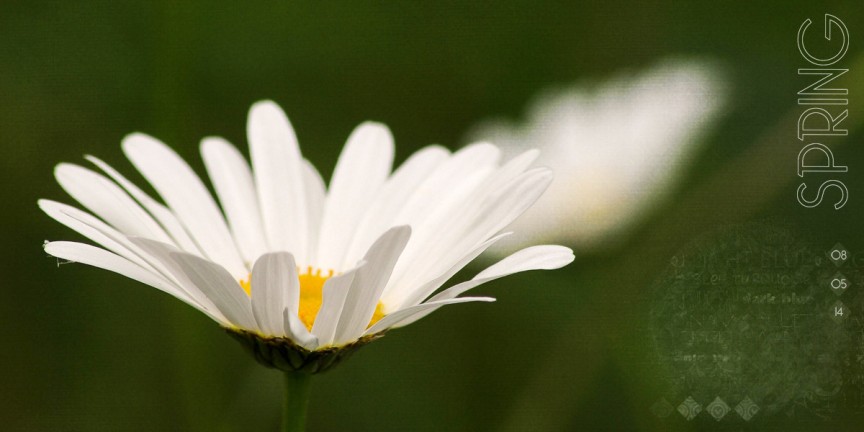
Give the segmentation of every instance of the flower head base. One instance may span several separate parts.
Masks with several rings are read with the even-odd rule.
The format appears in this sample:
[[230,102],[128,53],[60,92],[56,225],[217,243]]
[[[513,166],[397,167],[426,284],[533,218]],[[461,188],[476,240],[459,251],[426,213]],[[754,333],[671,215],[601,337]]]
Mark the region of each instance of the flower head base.
[[359,348],[385,335],[383,332],[363,337],[352,343],[337,347],[330,347],[311,351],[295,343],[289,338],[265,338],[258,334],[238,329],[226,329],[229,334],[241,343],[243,347],[248,350],[259,364],[286,372],[295,372],[313,374],[325,372],[349,357]]
[[125,154],[159,194],[164,204],[149,196],[112,167],[92,156],[86,157],[106,174],[63,162],[54,171],[60,185],[93,214],[56,202],[40,199],[39,206],[51,217],[102,246],[60,241],[45,244],[48,254],[113,271],[166,292],[210,317],[247,346],[261,363],[284,370],[321,372],[389,329],[407,325],[448,304],[495,300],[488,297],[459,297],[463,293],[486,282],[520,271],[560,268],[574,259],[569,248],[551,245],[529,247],[507,257],[468,280],[440,290],[447,280],[506,234],[501,231],[532,205],[552,180],[548,168],[529,168],[537,153],[531,150],[500,165],[498,148],[482,142],[453,153],[434,145],[418,151],[391,173],[394,148],[390,132],[383,124],[363,123],[350,135],[327,188],[316,169],[302,157],[291,125],[282,110],[272,102],[258,102],[251,109],[247,126],[252,167],[234,146],[219,138],[205,138],[200,148],[220,206],[194,171],[166,145],[144,134],[131,134],[122,141]]

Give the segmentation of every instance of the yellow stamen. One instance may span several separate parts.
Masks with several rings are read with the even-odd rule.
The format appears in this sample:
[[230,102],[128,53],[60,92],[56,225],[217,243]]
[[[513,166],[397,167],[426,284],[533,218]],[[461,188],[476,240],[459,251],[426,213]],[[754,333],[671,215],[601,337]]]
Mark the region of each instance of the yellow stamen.
[[[326,281],[335,274],[332,270],[328,270],[326,275],[323,275],[321,270],[309,266],[304,273],[299,275],[300,292],[299,301],[299,317],[306,327],[310,330],[312,329],[315,319],[321,307],[323,299],[323,287]],[[367,327],[370,327],[378,321],[384,316],[382,304],[379,302],[376,306],[374,313]],[[242,288],[251,296],[251,273],[248,278],[239,281]]]
[[245,279],[239,281],[240,286],[243,288],[247,295],[251,296],[251,272],[248,277]]

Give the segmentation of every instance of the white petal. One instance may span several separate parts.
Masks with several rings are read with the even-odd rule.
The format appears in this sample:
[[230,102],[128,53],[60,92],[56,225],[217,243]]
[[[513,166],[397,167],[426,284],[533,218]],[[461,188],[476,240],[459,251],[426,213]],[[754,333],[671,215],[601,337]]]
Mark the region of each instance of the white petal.
[[[454,219],[460,219],[465,205],[472,197],[472,192],[493,172],[500,154],[499,150],[491,144],[480,143],[467,146],[454,154],[449,160],[442,164],[414,191],[396,219],[395,223],[411,225],[413,230],[412,239],[405,252],[405,258],[398,264],[384,293],[387,297],[395,288],[416,286],[438,273],[428,267],[439,261],[422,258],[429,255],[426,250],[428,243],[438,241]],[[456,254],[466,251],[447,251]]]
[[405,290],[395,290],[391,292],[389,297],[384,297],[380,300],[385,306],[385,313],[395,310],[401,309],[418,304],[432,294],[458,272],[491,246],[501,239],[510,235],[512,233],[507,232],[498,235],[484,242],[460,258],[446,271],[435,278],[418,287],[411,287]]
[[316,263],[317,252],[320,229],[326,198],[326,188],[321,176],[314,166],[308,160],[304,160],[304,183],[308,220],[308,224],[307,228],[308,232],[307,242],[308,248],[306,261],[298,264],[303,268]]
[[[521,174],[491,192],[481,189],[468,195],[461,207],[446,208],[446,213],[435,217],[422,227],[422,232],[415,237],[405,252],[405,257],[397,267],[385,293],[388,298],[392,292],[403,287],[415,287],[438,275],[453,262],[470,250],[499,232],[530,207],[545,190],[551,181],[551,172],[544,168],[537,168]],[[441,257],[437,260],[423,259],[424,255]]]
[[[552,180],[552,172],[545,168],[535,168],[519,175],[495,189],[478,191],[474,196],[476,205],[466,208],[463,223],[458,227],[464,229],[464,233],[455,230],[448,232],[449,236],[466,246],[479,239],[488,237],[508,226],[514,220],[522,214],[545,192]],[[453,243],[441,245],[445,249],[450,249]],[[474,238],[462,236],[465,232],[473,234]]]
[[155,271],[158,269],[142,257],[142,252],[126,239],[123,235],[100,220],[89,214],[71,206],[42,198],[38,203],[39,207],[48,215],[62,224],[104,247],[108,250],[127,259],[148,271]]
[[174,241],[182,250],[199,255],[201,255],[199,248],[193,241],[182,225],[173,213],[166,207],[156,201],[127,179],[120,173],[103,161],[93,156],[87,155],[85,158],[96,165],[104,172],[122,187],[144,207],[161,225]]
[[472,196],[471,204],[463,209],[458,218],[452,219],[445,225],[437,228],[442,234],[425,245],[426,252],[435,256],[469,249],[479,242],[498,233],[528,209],[542,194],[548,187],[552,180],[552,172],[544,168],[536,168],[521,174],[493,191],[488,192],[482,190]]
[[197,284],[193,283],[181,268],[181,266],[172,254],[182,252],[172,245],[145,238],[137,237],[129,237],[127,240],[132,243],[139,250],[143,251],[149,259],[156,261],[161,274],[173,283],[212,315],[219,322],[224,326],[230,326],[232,325],[207,295],[198,288]]
[[335,336],[336,330],[342,314],[345,302],[353,282],[357,269],[366,263],[362,263],[358,268],[353,269],[340,275],[329,278],[325,283],[322,289],[322,304],[316,317],[313,325],[312,332],[318,339],[319,345],[324,346],[332,344]]
[[444,305],[451,304],[480,301],[483,302],[494,302],[496,299],[489,297],[459,297],[461,298],[448,299],[425,303],[413,306],[397,311],[386,316],[365,331],[364,335],[368,335],[376,333],[392,328],[404,326],[419,319],[433,312]]
[[305,325],[300,319],[297,313],[292,313],[287,308],[283,310],[284,329],[285,333],[297,344],[309,350],[313,350],[319,347],[320,345],[317,338],[307,329]]
[[377,303],[397,261],[409,239],[411,234],[411,228],[407,226],[400,226],[390,229],[385,233],[372,245],[364,258],[366,265],[358,269],[346,300],[337,328],[334,343],[341,344],[355,340],[363,334],[374,313]]
[[490,200],[495,204],[479,209],[476,217],[480,224],[473,226],[470,230],[480,232],[479,237],[490,236],[506,227],[533,205],[549,186],[553,179],[552,172],[545,168],[537,168],[524,172],[501,188],[507,193],[502,194],[501,201]]
[[178,264],[180,269],[198,289],[206,295],[226,318],[235,326],[248,330],[257,330],[257,324],[252,312],[250,299],[236,280],[221,266],[205,259],[184,252],[175,252],[170,255]]
[[516,273],[533,270],[550,270],[560,268],[572,262],[574,258],[573,251],[566,247],[554,245],[541,245],[526,248],[516,252],[489,267],[477,275],[471,280],[453,286],[432,297],[429,301],[434,301],[453,298],[475,287],[487,282]]
[[308,224],[306,210],[302,160],[295,133],[288,119],[279,106],[269,100],[255,103],[250,110],[247,127],[247,132],[254,175],[262,217],[270,250],[288,251],[293,253],[297,261],[306,263],[307,249],[307,230]]
[[292,255],[286,252],[276,252],[263,255],[255,262],[252,274],[251,297],[252,310],[259,328],[263,334],[270,336],[283,336],[285,332],[283,311],[288,310],[296,315],[298,309],[300,286],[295,261]]
[[239,151],[224,139],[214,137],[203,139],[201,146],[201,153],[210,178],[227,217],[234,238],[245,261],[251,264],[268,249],[263,229],[256,191],[249,165]]
[[[527,248],[514,253],[506,258],[489,267],[477,275],[472,280],[460,283],[449,288],[432,297],[424,304],[453,299],[465,292],[487,282],[516,273],[531,270],[550,270],[560,268],[572,262],[574,258],[572,250],[563,246],[551,245],[542,245]],[[401,321],[398,326],[408,325],[426,316],[435,309],[431,309],[414,315]]]
[[173,296],[180,300],[209,315],[208,311],[176,286],[157,273],[146,270],[126,259],[103,249],[82,243],[61,241],[56,241],[45,244],[45,251],[55,257],[96,267],[114,272],[157,289]]
[[496,278],[520,272],[532,270],[551,270],[561,268],[569,264],[573,261],[574,257],[572,250],[566,247],[557,245],[538,245],[523,249],[514,253],[476,275],[474,279],[489,278]]
[[[219,314],[212,305],[195,287],[190,285],[183,275],[171,269],[175,262],[160,256],[165,250],[172,251],[177,250],[175,246],[148,239],[132,237],[127,237],[90,215],[73,207],[46,200],[40,200],[39,205],[48,214],[56,220],[98,243],[107,249],[123,257],[146,270],[160,275],[179,288],[204,308],[217,315]],[[160,245],[158,249],[150,248],[150,244]]]
[[491,168],[495,166],[500,156],[500,151],[493,145],[486,143],[477,143],[465,147],[454,153],[450,159],[439,165],[411,195],[399,214],[394,220],[396,224],[409,224],[416,226],[432,213],[432,209],[436,208],[447,197],[454,194],[454,192],[469,189],[468,184],[474,184],[478,179],[477,173],[490,172]]
[[173,150],[154,138],[136,133],[126,137],[122,144],[124,152],[133,164],[152,185],[177,216],[206,257],[227,268],[236,279],[244,278],[248,273],[231,236],[221,212],[199,177],[193,171]]
[[450,157],[449,151],[440,146],[431,145],[424,148],[411,155],[393,174],[380,189],[365,215],[357,227],[350,246],[347,250],[343,263],[343,267],[351,267],[358,261],[373,242],[385,231],[395,225],[394,221],[408,200],[420,184],[424,182],[434,170]]
[[393,138],[386,126],[377,123],[367,122],[358,126],[351,134],[339,158],[331,180],[321,227],[318,250],[318,262],[320,267],[326,269],[335,269],[353,267],[356,263],[343,264],[343,258],[355,231],[356,225],[365,213],[378,190],[387,178],[391,170],[394,151]]
[[531,149],[517,155],[490,175],[480,184],[476,190],[472,192],[475,196],[485,196],[501,189],[501,187],[510,183],[515,179],[523,174],[537,158],[540,153],[538,149]]
[[107,178],[90,170],[74,164],[62,163],[55,168],[55,177],[62,188],[86,208],[122,232],[128,235],[147,236],[165,242],[173,242],[157,222],[118,186]]

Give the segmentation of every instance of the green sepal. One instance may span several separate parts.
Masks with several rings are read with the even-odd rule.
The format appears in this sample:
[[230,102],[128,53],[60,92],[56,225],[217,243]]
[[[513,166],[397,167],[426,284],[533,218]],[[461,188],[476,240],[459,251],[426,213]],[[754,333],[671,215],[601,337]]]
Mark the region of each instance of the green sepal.
[[352,343],[336,347],[327,347],[312,351],[298,345],[288,338],[273,337],[267,338],[255,333],[243,330],[226,328],[225,330],[250,352],[257,362],[267,367],[274,368],[286,372],[295,372],[313,374],[325,372],[335,366],[348,357],[361,347],[383,336],[383,333],[365,336]]

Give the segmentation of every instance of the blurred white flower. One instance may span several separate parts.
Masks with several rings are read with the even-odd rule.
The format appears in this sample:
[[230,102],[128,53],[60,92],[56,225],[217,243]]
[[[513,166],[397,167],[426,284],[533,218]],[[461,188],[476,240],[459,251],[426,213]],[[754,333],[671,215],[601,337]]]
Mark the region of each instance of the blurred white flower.
[[511,154],[517,154],[530,148],[538,148],[542,151],[537,163],[551,167],[556,177],[546,194],[512,226],[515,235],[501,242],[498,252],[511,250],[529,241],[556,239],[569,242],[575,249],[583,251],[614,245],[668,191],[691,157],[700,140],[700,134],[714,121],[724,104],[727,89],[717,64],[681,59],[665,61],[639,74],[623,74],[601,83],[581,83],[571,87],[544,92],[529,106],[525,121],[515,123],[500,119],[484,122],[469,131],[468,140],[493,142]]

